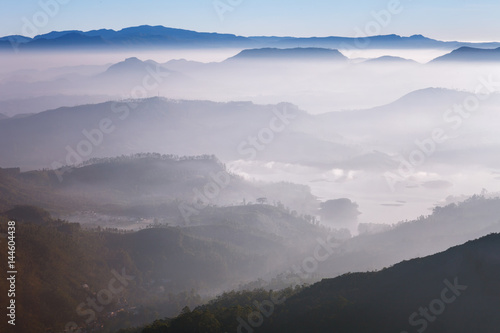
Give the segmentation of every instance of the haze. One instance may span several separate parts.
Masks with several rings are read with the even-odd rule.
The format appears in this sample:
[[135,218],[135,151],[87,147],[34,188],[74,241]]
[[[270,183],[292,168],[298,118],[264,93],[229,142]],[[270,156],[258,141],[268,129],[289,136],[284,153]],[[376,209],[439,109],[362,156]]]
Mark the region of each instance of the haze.
[[494,332],[498,327],[500,247],[500,43],[497,2],[441,1],[318,1],[313,4],[300,1],[140,1],[87,1],[41,0],[6,4],[0,20],[0,139],[0,262],[8,263],[11,276],[0,279],[0,293],[9,295],[8,321],[0,321],[0,332],[198,333],[305,332]]

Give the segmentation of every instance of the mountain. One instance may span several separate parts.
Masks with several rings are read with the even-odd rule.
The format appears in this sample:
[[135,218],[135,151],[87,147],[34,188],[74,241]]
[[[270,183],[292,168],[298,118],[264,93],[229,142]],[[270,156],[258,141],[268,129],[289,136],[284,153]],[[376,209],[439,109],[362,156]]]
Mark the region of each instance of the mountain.
[[227,172],[222,164],[214,156],[181,157],[143,154],[135,156],[94,160],[80,167],[52,170],[21,172],[18,168],[0,169],[0,211],[4,210],[9,218],[20,222],[37,220],[28,204],[46,209],[59,218],[81,224],[83,228],[105,228],[125,230],[137,230],[154,225],[168,225],[183,230],[194,237],[227,245],[237,251],[267,256],[269,263],[262,261],[261,269],[247,276],[256,278],[262,274],[281,269],[287,261],[316,243],[317,237],[335,233],[317,224],[311,215],[317,208],[318,203],[307,186],[284,183],[268,183],[248,181]]
[[241,51],[240,53],[233,57],[228,59],[229,61],[240,60],[277,60],[284,61],[289,60],[316,61],[320,60],[323,61],[345,61],[348,59],[337,50],[318,48],[296,48],[288,49],[266,48],[260,49],[249,49]]
[[[445,131],[450,132],[449,128],[458,124],[457,130],[462,130],[461,126],[462,120],[458,117],[453,118],[452,107],[463,105],[466,100],[476,98],[474,93],[441,88],[425,88],[408,93],[391,103],[372,108],[337,112],[331,112],[316,116],[318,128],[324,131],[328,128],[344,137],[359,137],[364,138],[363,142],[368,144],[374,140],[387,147],[408,147],[415,144],[415,138],[423,138],[429,135],[429,129],[436,128],[441,128]],[[482,122],[485,130],[492,119],[496,118],[494,110],[500,99],[500,95],[493,93],[481,103],[480,108],[485,112],[481,115],[477,115],[476,121]],[[395,124],[393,128],[387,130],[388,124]],[[474,140],[479,140],[480,135],[479,131]],[[468,140],[472,140],[472,136],[468,135]],[[405,126],[400,126],[396,124],[405,124]],[[439,146],[443,148],[447,144]]]
[[[351,273],[332,279],[325,279],[309,287],[293,292],[278,293],[261,291],[225,294],[206,305],[185,312],[176,318],[158,321],[143,330],[149,333],[164,332],[168,333],[185,332],[253,332],[255,328],[260,332],[360,332],[408,332],[419,331],[447,333],[478,332],[495,332],[500,322],[497,312],[500,302],[498,275],[500,271],[500,234],[493,234],[432,256],[410,260],[380,271],[367,273]],[[135,328],[122,332],[141,332]],[[201,329],[192,330],[195,325]]]
[[99,36],[89,36],[82,34],[78,32],[70,32],[59,35],[61,37],[47,39],[42,37],[35,38],[31,41],[18,45],[22,49],[30,50],[49,49],[58,49],[65,48],[63,49],[86,48],[103,48],[107,46],[107,42]]
[[363,62],[365,64],[418,64],[418,63],[410,59],[400,58],[402,57],[387,56],[384,56],[376,58],[372,59],[369,59]]
[[[266,257],[217,242],[188,235],[179,229],[166,226],[145,229],[137,232],[119,232],[115,229],[84,229],[78,224],[53,219],[44,211],[34,207],[23,206],[0,214],[0,259],[7,263],[6,228],[8,219],[16,219],[16,236],[19,240],[16,255],[19,259],[16,263],[17,270],[23,272],[23,279],[16,280],[16,309],[24,314],[25,320],[16,322],[16,329],[25,332],[61,332],[73,322],[83,330],[91,331],[103,325],[114,331],[128,325],[142,325],[159,318],[178,314],[184,306],[200,305],[201,299],[197,292],[206,294],[261,272],[266,266]],[[8,281],[4,278],[0,282],[0,290],[8,292]],[[9,332],[7,321],[3,321],[0,325],[1,332]],[[91,304],[99,305],[92,310]]]
[[[188,155],[216,155],[224,161],[234,161],[246,158],[286,163],[296,163],[318,167],[344,167],[357,169],[374,166],[373,159],[379,160],[381,166],[386,165],[392,151],[414,145],[415,138],[429,137],[429,129],[446,125],[453,128],[458,120],[447,112],[453,105],[462,105],[466,99],[475,97],[473,93],[437,88],[428,88],[412,92],[389,104],[367,109],[333,112],[313,116],[291,104],[259,105],[248,102],[219,103],[199,100],[195,101],[171,100],[163,98],[148,98],[60,108],[17,119],[5,119],[0,122],[0,140],[11,143],[0,146],[1,167],[20,167],[24,170],[56,167],[77,164],[91,158],[133,154],[141,152],[157,152],[161,154]],[[492,94],[480,104],[483,111],[473,118],[482,124],[482,132],[476,131],[439,146],[439,150],[452,149],[465,149],[472,145],[481,145],[482,136],[489,130],[496,118],[495,105],[500,98],[499,94]],[[143,66],[157,67],[133,58],[111,67],[100,75],[99,83],[117,80],[125,84],[129,78],[141,77]],[[286,126],[273,136],[273,144],[264,148],[252,145],[251,138],[270,126],[270,122],[275,118]],[[174,85],[177,81],[167,79],[178,75],[160,66],[169,76],[164,79]],[[365,164],[360,156],[379,152],[367,159]],[[438,150],[433,158],[443,158]],[[463,163],[469,163],[472,159],[466,158]],[[387,124],[395,124],[388,131]],[[466,137],[469,144],[463,144]],[[38,148],[33,151],[34,142]],[[488,163],[497,163],[491,159]]]
[[[145,225],[137,219],[150,220],[156,219],[174,226],[186,227],[198,237],[207,237],[238,246],[243,244],[234,243],[231,234],[240,240],[239,232],[249,233],[283,245],[293,240],[296,251],[306,244],[314,241],[320,230],[312,223],[305,223],[306,215],[318,215],[319,202],[307,186],[282,183],[264,183],[245,180],[226,171],[224,166],[213,156],[184,157],[164,156],[157,154],[141,154],[134,156],[92,160],[82,166],[50,171],[46,170],[22,172],[18,169],[0,169],[0,209],[7,210],[21,204],[37,205],[73,222],[115,228],[136,229]],[[396,225],[376,234],[363,234],[345,241],[338,251],[325,260],[317,271],[320,276],[336,276],[351,271],[361,271],[381,268],[402,260],[435,253],[468,240],[493,232],[500,232],[498,217],[500,213],[500,199],[489,199],[482,196],[474,196],[462,202],[441,207],[435,207],[431,215]],[[216,188],[217,195],[207,200],[207,183]],[[255,204],[261,197],[263,204]]]
[[[91,157],[104,157],[153,151],[163,154],[194,155],[215,154],[223,160],[239,159],[246,157],[292,162],[297,160],[314,161],[327,150],[330,159],[356,154],[358,148],[338,143],[328,141],[294,130],[293,123],[301,119],[307,119],[309,115],[295,106],[285,103],[277,105],[256,105],[250,102],[240,102],[220,103],[204,101],[182,101],[159,98],[151,98],[142,100],[129,100],[51,110],[20,119],[6,119],[0,122],[0,139],[9,144],[0,146],[1,167],[22,167],[23,170],[77,164]],[[255,148],[249,140],[249,136],[258,135],[263,128],[267,128],[274,118],[280,130],[273,143],[265,150]],[[88,151],[82,151],[83,144]],[[37,149],[33,151],[35,142]]]
[[430,48],[448,46],[453,44],[446,44],[448,43],[427,38],[421,35],[415,35],[407,37],[392,34],[390,35],[384,35],[361,37],[340,37],[332,36],[328,37],[292,38],[283,38],[276,40],[276,44],[281,47],[322,47],[344,49],[367,48],[375,48],[388,49],[395,48],[399,49],[414,48]]
[[133,87],[139,82],[144,83],[145,82],[159,89],[167,87],[170,82],[179,86],[191,84],[192,80],[188,76],[168,69],[163,65],[151,60],[142,61],[135,57],[131,57],[110,66],[103,72],[92,77],[89,81],[93,81],[95,86],[111,86],[120,87],[122,91],[128,87]]
[[33,178],[41,180],[39,181],[28,180],[33,175],[28,175],[27,179],[23,178],[19,168],[0,168],[0,196],[1,200],[0,207],[0,211],[14,208],[17,205],[36,205],[53,210],[60,210],[64,211],[65,208],[75,207],[77,203],[71,199],[55,193],[47,186],[52,175],[55,181],[58,179],[54,173],[41,172]]
[[[466,92],[449,89],[432,87],[416,90],[404,95],[393,102],[383,106],[373,108],[364,112],[367,113],[376,113],[380,116],[389,116],[383,113],[394,113],[390,116],[397,116],[398,113],[405,113],[407,116],[417,111],[421,117],[426,113],[432,114],[436,111],[430,109],[431,105],[436,109],[446,109],[446,107],[465,99],[473,94]],[[420,109],[420,112],[416,110]]]
[[[426,256],[443,251],[448,248],[488,234],[500,232],[500,224],[497,217],[500,212],[500,198],[486,198],[479,196],[474,196],[464,201],[444,206],[435,207],[429,216],[422,216],[412,221],[401,222],[386,231],[374,234],[362,234],[346,241],[338,252],[323,263],[317,273],[321,276],[336,276],[347,272],[377,270],[387,267],[397,262],[411,258]],[[472,225],[471,221],[476,221]]]
[[[47,70],[47,75],[33,71],[26,71],[26,73],[15,73],[5,81],[0,84],[2,97],[5,101],[0,101],[0,107],[4,102],[8,108],[16,108],[11,103],[17,103],[20,99],[19,107],[26,107],[26,104],[31,104],[34,100],[43,102],[47,105],[60,101],[70,106],[75,104],[77,100],[84,101],[80,105],[94,101],[107,101],[129,95],[142,98],[150,96],[156,96],[161,91],[173,92],[188,89],[196,83],[189,76],[168,69],[155,61],[149,60],[143,61],[132,57],[120,62],[105,66],[72,67]],[[71,100],[68,96],[76,96],[75,100]],[[41,79],[32,79],[31,77],[41,77]],[[39,110],[41,105],[34,107]]]
[[9,117],[1,113],[0,114],[0,120],[6,119],[10,118]]
[[83,33],[89,36],[98,36],[111,43],[117,45],[125,45],[133,40],[137,46],[143,45],[174,46],[208,45],[212,44],[216,46],[226,45],[233,46],[246,42],[246,38],[230,34],[208,33],[163,27],[164,26],[152,26],[145,25],[141,26],[126,28],[119,31],[107,30],[96,30]]
[[437,58],[432,61],[432,63],[455,62],[500,62],[500,47],[495,49],[487,49],[468,47],[462,47],[455,50],[450,53],[443,56]]
[[499,47],[499,43],[476,43],[446,42],[430,39],[420,35],[405,37],[395,35],[375,36],[355,38],[343,37],[317,37],[305,38],[283,37],[270,37],[260,36],[246,37],[229,34],[196,32],[188,30],[169,28],[161,26],[152,26],[145,25],[136,27],[131,27],[116,31],[108,29],[93,30],[84,32],[76,30],[52,32],[31,38],[20,36],[7,36],[0,39],[0,48],[7,50],[12,49],[12,40],[16,48],[32,50],[50,48],[96,48],[104,50],[118,48],[154,48],[152,49],[215,47],[256,48],[260,47],[291,48],[299,47],[306,48],[356,49],[360,47],[371,49],[395,48],[402,49],[438,48],[455,49],[462,46],[481,47]]
[[[76,30],[52,32],[45,34],[36,36],[32,39],[27,40],[16,37],[15,41],[23,41],[15,44],[21,50],[25,49],[30,50],[52,48],[80,48],[93,49],[138,48],[176,48],[181,47],[185,48],[194,47],[236,47],[244,45],[250,46],[254,44],[250,39],[229,34],[201,33],[187,30],[168,28],[161,26],[149,26],[145,25],[136,27],[127,28],[117,31],[106,29],[96,30],[84,32]],[[0,40],[0,47],[7,48],[11,46],[9,40]]]
[[131,57],[133,58],[128,58],[121,62],[112,65],[107,69],[105,73],[110,74],[117,73],[123,71],[139,71],[144,72],[148,65],[153,66],[160,65],[152,60],[146,61],[142,61],[135,57]]
[[17,50],[20,44],[28,43],[33,39],[28,37],[17,35],[12,35],[10,36],[0,37],[0,50],[4,50],[13,51]]
[[28,37],[17,35],[10,35],[12,36],[8,36],[2,37],[0,39],[0,50],[6,50],[13,51],[18,50],[19,46],[19,45],[29,43],[33,39]]
[[5,42],[5,41],[9,42],[20,43],[24,43],[28,42],[32,40],[32,38],[22,36],[18,35],[10,35],[12,36],[8,36],[2,37],[0,38],[0,42]]
[[[179,156],[142,153],[137,155],[102,159],[93,159],[78,167],[67,167],[56,170],[45,170],[21,172],[19,168],[0,169],[0,209],[9,209],[16,205],[25,204],[35,205],[59,214],[87,210],[95,211],[105,214],[150,218],[168,216],[174,225],[185,224],[178,205],[183,201],[189,206],[197,203],[197,199],[207,201],[206,197],[196,195],[193,189],[204,189],[207,184],[216,184],[219,194],[210,200],[211,205],[234,205],[243,202],[256,202],[258,198],[266,198],[266,202],[278,202],[302,212],[313,212],[317,207],[317,201],[307,186],[282,183],[255,183],[241,178],[228,172],[223,164],[213,156]],[[200,219],[193,215],[193,219]]]

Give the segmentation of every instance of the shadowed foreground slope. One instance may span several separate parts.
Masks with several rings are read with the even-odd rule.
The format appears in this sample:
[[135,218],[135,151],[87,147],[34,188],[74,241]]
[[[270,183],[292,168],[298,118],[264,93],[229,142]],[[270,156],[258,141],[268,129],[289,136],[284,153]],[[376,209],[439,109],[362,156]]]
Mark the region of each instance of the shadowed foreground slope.
[[[263,306],[258,310],[249,302],[243,302],[242,306],[233,304],[224,297],[207,305],[185,313],[175,319],[157,322],[146,328],[142,332],[305,332],[441,332],[496,332],[500,321],[498,314],[500,306],[499,278],[500,270],[500,234],[492,234],[478,240],[469,242],[432,256],[404,262],[378,272],[347,274],[334,279],[326,279],[300,291],[287,299],[283,305],[270,305],[271,294],[263,297],[257,292],[247,294]],[[232,299],[246,299],[240,294],[235,294]]]

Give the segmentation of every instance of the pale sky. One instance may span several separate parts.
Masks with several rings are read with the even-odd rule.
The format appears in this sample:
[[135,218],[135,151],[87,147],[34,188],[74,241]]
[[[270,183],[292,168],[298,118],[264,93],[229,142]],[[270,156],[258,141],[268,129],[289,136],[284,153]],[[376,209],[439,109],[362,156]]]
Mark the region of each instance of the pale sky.
[[207,32],[221,32],[247,36],[262,35],[293,36],[355,36],[357,31],[365,32],[377,22],[372,13],[387,12],[387,8],[397,8],[397,12],[387,17],[382,15],[379,34],[396,34],[406,36],[418,34],[442,40],[481,41],[500,41],[500,1],[496,0],[311,0],[121,0],[34,0],[12,1],[2,2],[3,9],[0,13],[0,36],[28,33],[31,35],[63,30],[89,30],[105,28],[118,30],[122,28],[147,24]]

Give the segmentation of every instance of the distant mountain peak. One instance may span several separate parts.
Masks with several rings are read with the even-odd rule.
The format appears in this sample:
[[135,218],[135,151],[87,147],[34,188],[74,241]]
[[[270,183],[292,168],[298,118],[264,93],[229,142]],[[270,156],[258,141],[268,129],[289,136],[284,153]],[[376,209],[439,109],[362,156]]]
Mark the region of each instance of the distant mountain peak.
[[139,70],[143,71],[147,65],[157,65],[157,63],[151,60],[143,61],[139,59],[136,57],[130,57],[128,58],[127,58],[123,61],[112,65],[108,68],[106,72],[108,73],[119,72],[123,70]]
[[82,31],[76,30],[69,30],[65,31],[53,31],[49,33],[40,35],[35,35],[37,36],[33,37],[33,40],[41,39],[45,39],[47,40],[51,39],[55,39],[68,35],[72,34],[73,35],[77,34],[78,35],[82,35],[83,33]]
[[442,62],[446,61],[459,62],[500,62],[500,48],[481,48],[466,46],[462,46],[447,54],[437,58],[431,62]]
[[418,63],[413,60],[395,56],[382,56],[380,57],[366,60],[364,63],[401,63],[416,64]]
[[123,61],[126,63],[141,63],[143,62],[136,57],[130,57],[128,58],[127,58]]
[[5,41],[19,43],[26,43],[32,40],[32,38],[27,37],[19,35],[11,35],[9,36],[2,37],[1,36],[0,41]]
[[342,53],[335,49],[320,48],[314,47],[308,47],[306,48],[298,47],[296,48],[269,48],[247,49],[242,51],[234,57],[228,59],[228,60],[241,59],[281,59],[286,60],[309,59],[336,60],[348,60]]
[[443,105],[447,105],[451,103],[455,103],[467,97],[468,93],[451,89],[435,87],[426,88],[413,91],[403,96],[399,99],[392,103],[396,105],[421,105],[427,103],[435,104],[438,103],[442,103]]

